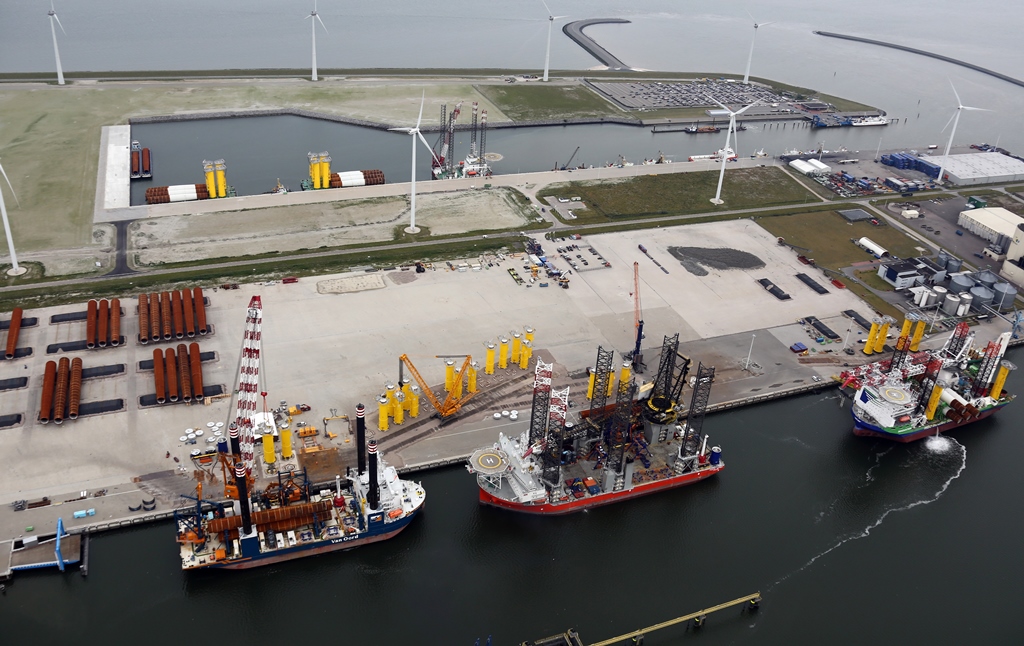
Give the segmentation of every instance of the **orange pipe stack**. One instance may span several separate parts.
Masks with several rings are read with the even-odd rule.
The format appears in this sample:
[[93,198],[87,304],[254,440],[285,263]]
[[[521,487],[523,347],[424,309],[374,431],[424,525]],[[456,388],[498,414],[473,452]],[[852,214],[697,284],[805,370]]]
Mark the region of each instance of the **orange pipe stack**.
[[204,398],[204,392],[203,379],[201,369],[201,364],[199,344],[194,342],[189,345],[189,353],[191,373],[191,382],[193,395],[193,399],[200,400]]
[[170,402],[178,402],[178,386],[177,382],[178,376],[176,367],[174,349],[168,348],[165,352],[166,382],[168,393],[168,398]]
[[171,305],[172,309],[173,331],[176,339],[181,339],[184,337],[183,318],[183,307],[180,289],[171,293],[172,299]]
[[12,359],[15,357],[17,345],[23,313],[22,308],[14,308],[9,324],[7,342],[5,352],[5,359]]
[[45,368],[43,386],[41,397],[39,420],[41,423],[46,424],[50,421],[56,379],[57,365],[55,361],[47,361]]
[[166,388],[164,382],[163,352],[159,349],[153,349],[153,363],[154,379],[156,395],[156,400],[158,404],[162,404],[166,402]]
[[149,343],[149,295],[145,293],[138,295],[139,338],[140,344],[145,345]]
[[86,347],[89,349],[95,348],[96,344],[97,305],[97,300],[93,299],[88,301],[87,308],[87,314]]
[[67,417],[71,420],[76,420],[79,415],[79,409],[81,394],[82,368],[82,360],[76,356],[71,363],[71,369],[69,389],[68,404],[69,413]]
[[160,294],[160,306],[161,316],[162,334],[164,340],[170,340],[172,336],[171,303],[170,295],[167,291]]
[[208,331],[206,319],[205,305],[202,290],[199,286],[193,289],[193,303],[196,314],[197,322],[197,330],[200,335],[206,335]]
[[62,424],[67,403],[69,381],[70,365],[69,359],[65,357],[59,360],[57,371],[57,379],[55,387],[54,402],[54,410],[53,419],[56,425]]
[[150,340],[155,342],[159,341],[161,337],[160,332],[160,305],[158,295],[154,293],[149,295],[149,330]]
[[99,309],[97,317],[97,333],[96,342],[99,347],[106,347],[108,342],[109,326],[109,302],[105,299],[99,300]]
[[177,349],[178,365],[178,369],[181,391],[181,399],[185,402],[192,402],[191,381],[191,377],[188,352],[185,344],[178,344]]
[[195,334],[195,324],[192,297],[192,292],[186,288],[185,290],[181,290],[181,295],[183,303],[185,329],[187,337],[194,338]]
[[116,298],[111,300],[110,305],[110,345],[116,347],[120,345],[120,320],[121,312],[119,299]]

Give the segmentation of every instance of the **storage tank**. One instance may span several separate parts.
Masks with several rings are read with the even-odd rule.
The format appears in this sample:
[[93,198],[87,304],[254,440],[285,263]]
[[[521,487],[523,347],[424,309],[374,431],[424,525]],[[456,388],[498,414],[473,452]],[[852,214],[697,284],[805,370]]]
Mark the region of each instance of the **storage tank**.
[[951,256],[944,250],[940,250],[937,257],[936,262],[937,266],[941,268],[945,268]]
[[962,317],[967,315],[970,309],[970,304],[966,303],[961,298],[961,303],[958,308],[957,312],[957,316]]
[[946,267],[947,272],[951,274],[960,271],[962,264],[962,260],[953,256],[950,256],[947,262]]
[[985,305],[989,305],[992,303],[994,295],[992,290],[984,286],[980,285],[970,289],[970,293],[973,297],[975,310],[980,310]]
[[1012,308],[1017,294],[1016,288],[1011,284],[1004,282],[999,282],[993,288],[994,298],[991,306],[1000,311],[1006,310]]
[[942,304],[941,307],[942,312],[951,316],[955,316],[960,304],[960,299],[958,295],[950,293],[946,295],[945,299]]
[[926,289],[920,306],[923,308],[934,306],[938,301],[938,297],[935,291],[928,289]]
[[970,309],[974,301],[974,297],[970,292],[966,292],[959,295],[961,299],[961,310],[965,307],[967,308],[962,315],[966,314]]
[[934,286],[932,289],[925,306],[928,307],[934,306],[943,302],[948,292],[947,288],[940,286]]
[[921,288],[914,294],[913,303],[918,306],[922,306],[927,296],[927,288]]
[[949,288],[949,293],[960,293],[969,291],[975,284],[973,279],[968,276],[960,274],[952,277],[950,281]]
[[999,280],[998,276],[990,270],[985,270],[975,274],[975,280],[991,290]]

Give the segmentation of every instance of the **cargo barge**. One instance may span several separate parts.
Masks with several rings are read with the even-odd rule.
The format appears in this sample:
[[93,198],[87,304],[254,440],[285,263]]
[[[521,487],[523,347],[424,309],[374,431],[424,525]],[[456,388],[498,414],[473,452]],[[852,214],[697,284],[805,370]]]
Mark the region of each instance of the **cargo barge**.
[[688,161],[713,160],[721,160],[723,155],[730,161],[737,159],[737,155],[731,147],[726,147],[725,149],[720,149],[714,153],[710,154],[689,156]]
[[152,178],[151,159],[151,153],[150,148],[146,147],[141,149],[141,178],[147,179],[148,178]]
[[[940,350],[915,350],[924,328],[924,321],[918,321],[918,329],[911,338],[909,319],[903,328],[892,357],[843,372],[839,377],[843,387],[854,391],[851,413],[854,421],[854,435],[887,439],[905,443],[959,428],[988,417],[1012,401],[1014,396],[1004,390],[1006,379],[1015,366],[1003,358],[1010,339],[1010,332],[1004,333],[983,348],[973,348],[974,334],[965,322],[958,324]],[[864,347],[870,350],[880,332],[876,321]]]
[[[562,515],[692,484],[714,476],[725,468],[720,447],[710,445],[708,436],[701,433],[715,368],[699,365],[694,381],[691,404],[684,412],[678,405],[689,372],[690,360],[678,353],[679,334],[665,339],[655,381],[636,387],[629,362],[624,363],[616,386],[612,367],[613,353],[599,348],[596,366],[591,372],[589,390],[591,406],[576,423],[568,421],[568,388],[556,392],[551,386],[551,365],[538,360],[535,374],[533,408],[530,429],[517,438],[500,434],[496,443],[472,453],[467,468],[477,478],[480,504],[531,514]],[[606,403],[614,394],[614,404]]]
[[141,154],[142,150],[140,142],[136,140],[132,140],[130,148],[130,179],[138,179],[142,177],[141,166]]

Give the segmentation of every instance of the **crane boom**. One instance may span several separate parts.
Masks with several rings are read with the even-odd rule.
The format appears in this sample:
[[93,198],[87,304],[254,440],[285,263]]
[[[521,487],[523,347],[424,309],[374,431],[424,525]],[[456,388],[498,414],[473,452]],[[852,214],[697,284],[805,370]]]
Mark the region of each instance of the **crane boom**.
[[[463,404],[473,397],[477,393],[468,393],[463,396],[457,396],[454,387],[442,403],[433,392],[431,386],[427,383],[406,354],[402,354],[400,358],[400,369],[403,365],[407,367],[428,400],[442,418],[446,418],[458,412]],[[466,357],[464,362],[454,379],[460,384],[472,360],[471,355],[457,355]]]
[[641,345],[643,336],[643,325],[641,304],[639,288],[639,262],[633,262],[634,276],[634,320],[635,346],[632,355],[631,360],[633,368],[637,373],[641,372],[644,365],[642,359]]

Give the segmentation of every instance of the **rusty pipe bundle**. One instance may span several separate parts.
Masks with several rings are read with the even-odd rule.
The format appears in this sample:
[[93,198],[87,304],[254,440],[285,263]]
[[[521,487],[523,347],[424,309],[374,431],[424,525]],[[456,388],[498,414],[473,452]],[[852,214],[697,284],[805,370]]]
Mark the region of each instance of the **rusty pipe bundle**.
[[76,356],[71,363],[71,368],[68,398],[68,418],[75,421],[79,415],[79,408],[81,396],[82,368],[82,360]]
[[184,336],[183,319],[183,307],[180,290],[176,290],[171,293],[172,300],[171,305],[174,337],[181,340]]
[[189,360],[191,371],[191,383],[194,400],[201,400],[204,396],[204,391],[199,344],[194,342],[189,345]]
[[120,322],[121,312],[119,299],[116,298],[111,300],[110,305],[110,344],[115,347],[120,345]]
[[7,342],[5,352],[5,359],[12,359],[15,357],[17,345],[23,313],[22,308],[14,308],[9,324]]
[[159,341],[161,337],[159,294],[151,292],[149,300],[149,333],[151,341]]
[[208,331],[203,293],[201,287],[196,287],[193,291],[193,303],[196,314],[197,322],[197,330],[200,335],[206,335]]
[[188,289],[180,290],[183,306],[183,312],[186,335],[190,338],[195,337],[195,324],[192,297],[192,292]]
[[45,368],[42,393],[40,406],[39,421],[44,424],[48,423],[51,418],[51,412],[53,404],[54,389],[56,380],[57,366],[56,362],[52,361],[47,361]]
[[97,333],[96,342],[99,347],[106,347],[108,342],[109,326],[109,302],[105,299],[99,300],[99,308],[97,316]]
[[149,294],[143,293],[138,296],[139,339],[140,344],[145,345],[149,343]]
[[166,403],[166,388],[164,382],[163,352],[159,349],[153,349],[153,362],[154,380],[156,395],[156,403],[161,404]]
[[160,307],[161,315],[162,335],[164,340],[170,340],[172,337],[171,302],[170,294],[167,292],[160,293]]
[[97,301],[94,299],[88,301],[87,308],[86,348],[90,349],[94,348],[96,344],[97,305]]
[[68,358],[64,357],[59,360],[57,371],[57,380],[55,385],[53,421],[57,424],[62,424],[67,403],[68,388],[69,384],[70,362]]
[[188,350],[185,344],[178,344],[177,349],[178,369],[182,402],[192,402],[191,379]]
[[177,380],[178,376],[176,367],[174,349],[168,348],[165,352],[166,381],[168,392],[168,398],[170,402],[178,402],[178,391]]

